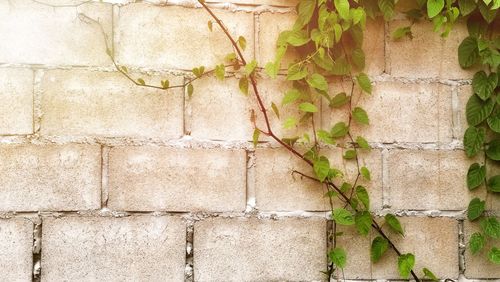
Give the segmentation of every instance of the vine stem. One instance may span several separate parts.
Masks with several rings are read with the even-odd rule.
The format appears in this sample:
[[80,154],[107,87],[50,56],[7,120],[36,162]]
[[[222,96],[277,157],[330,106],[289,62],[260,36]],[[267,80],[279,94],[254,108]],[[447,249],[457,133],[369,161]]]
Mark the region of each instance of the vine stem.
[[[312,167],[313,163],[303,155],[277,137],[272,130],[266,108],[261,98],[254,75],[250,74],[250,81],[252,85],[253,91],[258,103],[260,111],[261,111],[264,117],[267,129],[266,134],[283,146],[295,155],[306,162]],[[247,63],[241,50],[228,30],[222,22],[206,4],[203,0],[198,0],[198,1],[217,23],[231,43],[233,47],[236,51],[243,65],[246,65]],[[388,237],[377,223],[373,220],[372,226],[378,233],[388,241],[398,256],[402,254]],[[326,181],[327,185],[331,187],[356,211],[357,211],[350,198],[343,193],[332,181]],[[416,281],[421,281],[412,269],[411,274]],[[321,182],[317,179],[313,177],[302,174],[305,177]]]

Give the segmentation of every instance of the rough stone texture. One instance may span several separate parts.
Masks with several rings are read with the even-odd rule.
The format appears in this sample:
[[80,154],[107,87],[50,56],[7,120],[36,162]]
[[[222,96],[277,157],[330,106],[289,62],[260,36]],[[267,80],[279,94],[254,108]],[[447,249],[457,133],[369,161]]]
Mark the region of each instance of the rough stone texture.
[[469,191],[466,185],[465,176],[470,164],[478,160],[472,160],[468,159],[463,151],[438,150],[434,151],[406,150],[391,150],[388,155],[388,185],[389,201],[392,208],[401,209],[409,209],[424,210],[428,209],[449,210],[461,210],[466,209],[470,200],[477,196],[484,198],[485,194],[485,189],[477,189],[472,192]]
[[[372,95],[361,94],[355,89],[353,99],[353,106],[359,106],[366,110],[370,119],[370,126],[358,126],[354,121],[352,130],[355,135],[361,135],[371,142],[410,142],[414,143],[421,142],[450,142],[452,137],[452,114],[451,87],[432,83],[412,84],[405,84],[401,82],[380,82],[373,86]],[[347,111],[350,109],[346,106],[340,109],[332,109],[323,106],[323,126],[329,128],[339,121],[348,122]],[[331,87],[334,94],[348,89],[346,84],[334,83]]]
[[[235,4],[252,5],[266,5],[277,6],[294,7],[300,1],[296,0],[233,0],[230,2]],[[212,2],[216,3],[220,3],[222,1],[216,0],[207,0],[208,3]]]
[[127,280],[144,281],[182,281],[184,277],[186,226],[180,218],[165,216],[158,217],[144,216],[133,216],[135,217],[115,218],[84,217],[48,218],[44,219],[43,225],[42,244],[44,249],[42,253],[42,281],[123,281]]
[[479,220],[472,223],[465,219],[464,224],[464,234],[466,246],[465,254],[465,265],[466,267],[465,276],[470,279],[475,279],[500,278],[500,268],[494,264],[489,261],[487,255],[492,247],[498,247],[496,240],[487,237],[487,242],[481,251],[477,254],[473,255],[469,248],[469,243],[470,237],[473,233],[482,231],[479,225]]
[[[291,30],[296,18],[296,13],[290,13],[286,14],[280,13],[273,13],[267,12],[259,15],[258,26],[258,36],[257,59],[260,65],[265,66],[266,62],[274,61],[276,50],[276,42],[281,31]],[[368,20],[364,36],[363,48],[366,54],[366,65],[364,72],[370,75],[379,75],[384,71],[385,65],[385,46],[384,38],[385,36],[384,29],[385,24],[383,20]],[[288,65],[298,58],[297,54],[292,51],[288,51],[282,62],[281,68],[286,69]]]
[[252,140],[253,126],[251,122],[251,114],[252,110],[259,115],[258,109],[254,101],[253,96],[244,96],[238,87],[238,81],[233,78],[228,78],[222,83],[214,77],[208,77],[198,80],[193,84],[195,91],[192,97],[186,101],[190,110],[187,118],[187,126],[194,138],[218,140]]
[[[390,74],[397,77],[424,78],[463,79],[469,79],[473,76],[474,72],[469,70],[467,71],[460,68],[458,62],[457,47],[468,34],[465,24],[456,24],[447,38],[443,38],[437,32],[433,32],[433,22],[421,21],[412,26],[413,40],[405,39],[397,40],[387,39],[387,57]],[[397,20],[389,22],[389,35],[398,28],[410,25],[407,20]]]
[[0,253],[0,280],[5,281],[19,282],[26,281],[31,281],[32,274],[33,256],[32,252],[33,242],[33,223],[26,219],[16,218],[11,219],[0,219],[0,245],[1,252]]
[[[202,65],[210,68],[221,63],[226,55],[232,52],[232,46],[220,28],[214,23],[212,32],[208,31],[207,22],[211,19],[208,13],[202,9],[194,9],[171,6],[156,6],[141,3],[127,5],[120,8],[116,21],[116,36],[115,40],[117,60],[123,64],[144,67],[152,67],[182,69],[190,69]],[[214,9],[215,14],[220,17],[233,37],[237,38],[241,36],[246,38],[247,43],[245,54],[247,58],[252,58],[254,47],[254,29],[253,14],[244,12],[232,13],[227,11]]]
[[244,211],[246,206],[245,198],[246,186],[246,153],[242,150],[202,149],[175,149],[152,147],[117,147],[112,149],[110,153],[109,184],[109,194],[108,207],[119,210],[140,211],[151,210],[188,211],[196,210],[213,211]]
[[2,101],[0,104],[0,135],[28,134],[33,133],[33,72],[28,69],[2,69],[0,71],[0,80],[2,83],[0,86],[0,100]]
[[194,231],[194,275],[195,281],[301,281],[322,280],[324,275],[320,272],[326,268],[326,226],[324,220],[304,219],[284,219],[276,220],[249,218],[209,218],[195,224]]
[[[458,265],[458,224],[457,220],[449,218],[427,218],[405,217],[399,219],[405,231],[405,238],[388,230],[386,225],[384,229],[402,253],[413,252],[416,258],[416,264],[414,269],[420,276],[422,267],[428,267],[437,277],[442,278],[457,279],[459,270]],[[370,258],[370,248],[371,242],[377,235],[374,230],[367,237],[359,236],[353,227],[340,226],[337,231],[344,232],[344,235],[339,237],[338,242],[339,246],[343,246],[347,252],[347,265],[344,271],[345,279],[400,279],[397,267],[397,257],[392,248],[388,250],[378,263],[372,264]],[[384,219],[376,219],[381,223]]]
[[[0,41],[3,42],[0,47],[0,63],[16,63],[62,65],[110,65],[111,62],[106,53],[105,40],[99,25],[81,17],[79,19],[79,13],[84,14],[88,17],[99,21],[107,35],[111,34],[112,5],[97,3],[88,3],[75,7],[62,7],[56,8],[36,3],[30,0],[10,0],[0,2]],[[45,1],[54,5],[81,3],[83,1]]]
[[101,165],[101,150],[99,146],[73,144],[60,146],[52,145],[4,145],[0,146],[0,190],[2,194],[0,201],[0,211],[36,211],[40,210],[53,211],[68,211],[96,209],[100,207]]
[[[329,210],[329,203],[328,198],[324,196],[327,191],[325,187],[311,180],[306,179],[297,174],[291,174],[295,170],[313,176],[314,172],[306,163],[282,149],[256,149],[256,156],[255,185],[257,206],[260,210],[275,211],[292,211],[296,210],[317,211],[324,211]],[[379,210],[382,206],[382,160],[380,152],[373,149],[370,153],[362,153],[360,156],[361,166],[367,166],[370,170],[372,179],[370,183],[362,179],[357,183],[366,187],[370,193],[371,207],[372,210]],[[336,149],[334,150],[324,150],[323,154],[330,158],[331,166],[347,172],[345,179],[348,183],[353,183],[357,174],[355,162],[342,159],[342,150]],[[339,179],[338,184],[343,184]],[[336,204],[341,205],[340,200]]]
[[[115,72],[99,72],[79,70],[65,71],[55,70],[45,73],[41,86],[42,98],[41,104],[43,115],[41,119],[41,133],[45,135],[96,136],[112,136],[141,137],[174,138],[180,137],[183,133],[183,93],[179,90],[152,90],[135,85],[120,74]],[[160,86],[159,77],[141,76],[149,83]],[[169,77],[172,84],[183,82],[180,78]],[[138,79],[141,75],[132,75]]]

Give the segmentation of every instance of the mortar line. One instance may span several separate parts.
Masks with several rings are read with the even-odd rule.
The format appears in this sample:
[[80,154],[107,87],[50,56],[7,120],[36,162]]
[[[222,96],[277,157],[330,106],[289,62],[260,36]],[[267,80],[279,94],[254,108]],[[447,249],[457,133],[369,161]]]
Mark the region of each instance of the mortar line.
[[465,220],[462,219],[458,220],[458,252],[459,260],[458,258],[459,268],[459,275],[464,275],[465,273],[466,268],[465,259],[465,254],[466,246],[465,244],[464,221]]
[[245,194],[246,212],[253,212],[256,208],[256,200],[257,202],[256,195],[255,180],[256,174],[255,176],[256,157],[255,150],[251,151],[246,149],[246,165]]
[[33,246],[32,253],[33,251],[32,260],[32,282],[40,282],[41,280],[41,265],[42,243],[42,223],[41,219],[38,219],[37,222],[33,222]]
[[192,219],[188,219],[186,223],[186,232],[185,251],[186,249],[185,256],[185,277],[184,281],[187,282],[193,282],[194,280],[194,271],[193,254],[194,250],[193,246],[194,234],[194,222]]
[[101,209],[106,208],[108,207],[109,191],[109,155],[111,148],[107,146],[103,145],[101,147]]

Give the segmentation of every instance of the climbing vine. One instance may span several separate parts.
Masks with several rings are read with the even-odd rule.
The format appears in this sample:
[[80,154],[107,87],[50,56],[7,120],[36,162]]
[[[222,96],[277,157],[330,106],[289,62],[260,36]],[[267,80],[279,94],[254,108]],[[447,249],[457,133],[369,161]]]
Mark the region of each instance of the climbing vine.
[[[210,69],[202,66],[193,69],[191,78],[181,85],[171,85],[168,80],[163,80],[160,85],[148,84],[143,78],[135,78],[129,74],[127,67],[115,62],[113,49],[107,45],[107,52],[117,70],[136,85],[160,89],[185,88],[189,97],[194,95],[193,81],[211,74],[222,81],[229,75],[239,77],[239,88],[244,95],[254,95],[259,111],[252,114],[251,122],[254,126],[253,143],[257,147],[262,136],[272,139],[311,167],[311,171],[293,171],[299,176],[318,182],[326,188],[331,214],[330,246],[327,255],[329,263],[324,273],[330,278],[346,266],[347,254],[343,247],[336,243],[342,232],[337,232],[337,225],[354,226],[360,236],[367,236],[373,229],[377,234],[371,244],[371,260],[375,265],[389,251],[395,252],[398,258],[395,263],[402,278],[438,280],[429,268],[414,269],[416,257],[411,253],[402,253],[389,237],[389,233],[404,236],[405,232],[396,215],[388,214],[382,219],[376,219],[370,211],[369,188],[360,184],[360,180],[371,181],[370,169],[362,164],[359,153],[370,150],[369,141],[359,133],[370,124],[369,114],[353,98],[363,95],[372,95],[372,83],[368,75],[364,72],[366,55],[362,47],[367,18],[383,17],[387,22],[396,16],[396,0],[300,0],[296,8],[298,17],[292,28],[281,33],[276,43],[276,56],[272,62],[258,62],[245,58],[246,38],[231,34],[223,23],[203,0],[198,0],[200,5],[210,14],[211,20],[207,22],[208,33],[220,29],[232,44],[232,51],[227,54],[224,61]],[[462,41],[458,49],[458,58],[461,67],[478,69],[472,80],[473,93],[466,104],[466,117],[469,127],[465,132],[463,141],[466,155],[473,158],[484,152],[484,161],[472,164],[467,173],[467,186],[471,191],[485,186],[488,193],[500,193],[500,176],[489,170],[489,164],[500,161],[500,95],[499,87],[500,43],[497,12],[500,5],[500,0],[415,0],[416,8],[403,12],[411,23],[394,31],[392,35],[394,40],[412,40],[412,24],[421,20],[430,20],[434,25],[434,30],[444,37],[452,31],[453,24],[462,18],[467,22],[469,36]],[[485,201],[475,197],[468,206],[467,216],[470,221],[478,221],[482,231],[471,234],[469,247],[472,254],[480,253],[488,240],[500,240],[500,223],[496,217],[488,215],[485,211]],[[280,100],[266,105],[259,89],[258,78],[265,75],[273,79],[284,77],[291,85]],[[332,147],[342,148],[342,159],[355,163],[356,169],[354,180],[349,182],[347,172],[335,167],[323,150]],[[329,111],[344,111],[348,113],[347,120],[320,128],[315,120],[321,104],[326,105]],[[271,115],[281,120],[283,128],[288,129],[304,125],[310,127],[310,131],[291,136],[278,136],[271,124]],[[485,253],[492,263],[500,264],[500,248],[493,247]],[[333,92],[328,85],[333,80],[341,82],[343,91]],[[288,51],[296,55],[296,60],[284,66],[283,59]],[[263,119],[265,125],[257,126],[257,116]],[[299,116],[285,116],[292,110],[298,112]],[[333,203],[339,201],[343,204],[338,206]],[[388,230],[382,229],[382,225],[388,226]],[[84,16],[86,20],[97,22]],[[352,130],[354,125],[358,130]]]

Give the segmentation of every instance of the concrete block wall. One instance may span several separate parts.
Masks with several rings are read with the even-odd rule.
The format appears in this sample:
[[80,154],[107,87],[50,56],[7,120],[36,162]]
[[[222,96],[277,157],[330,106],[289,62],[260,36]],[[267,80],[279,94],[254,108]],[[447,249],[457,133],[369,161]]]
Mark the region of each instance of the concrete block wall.
[[[104,32],[119,64],[127,65],[133,76],[155,83],[168,78],[171,84],[184,83],[192,67],[204,65],[210,68],[232,50],[221,30],[207,31],[208,15],[192,1],[134,0],[90,1],[64,0],[40,0],[49,6],[30,0],[0,0],[0,281],[323,281],[326,265],[328,206],[320,186],[291,175],[292,169],[311,170],[270,141],[253,148],[251,111],[256,109],[253,98],[241,95],[234,77],[220,83],[211,76],[195,82],[195,94],[190,100],[184,88],[161,91],[137,87],[117,72],[106,54]],[[398,214],[408,236],[393,238],[404,252],[416,253],[418,273],[425,265],[440,277],[468,281],[500,278],[500,268],[472,255],[464,247],[470,234],[479,227],[464,220],[466,207],[471,197],[485,196],[483,192],[469,193],[465,185],[465,172],[471,162],[463,153],[462,136],[466,126],[463,109],[471,91],[472,72],[459,69],[455,51],[467,28],[460,23],[446,40],[433,32],[431,23],[414,24],[414,40],[391,41],[390,32],[406,23],[400,18],[391,22],[369,21],[366,34],[367,71],[374,83],[373,95],[358,98],[370,116],[372,126],[352,130],[367,137],[374,150],[361,156],[361,162],[372,170],[372,181],[363,185],[368,187],[375,215]],[[293,10],[295,0],[234,0],[229,3],[209,1],[233,35],[247,37],[246,56],[264,64],[274,57],[274,43],[280,31],[292,25],[296,16]],[[375,264],[370,264],[369,245],[375,234],[360,238],[352,228],[339,227],[345,233],[338,241],[348,250],[348,265],[341,278],[357,280],[398,278],[394,253]],[[289,84],[264,78],[259,80],[266,104],[280,101]],[[325,128],[347,117],[343,111],[333,113],[325,107],[316,117]],[[353,174],[355,167],[341,158],[342,149],[329,149],[325,151],[338,166]],[[498,210],[499,199],[488,196],[488,210]],[[278,126],[283,122],[273,117],[272,124]],[[331,82],[332,92],[342,84]],[[88,18],[100,21],[102,29]],[[293,61],[293,53],[284,60]],[[284,135],[294,132],[277,130]]]

